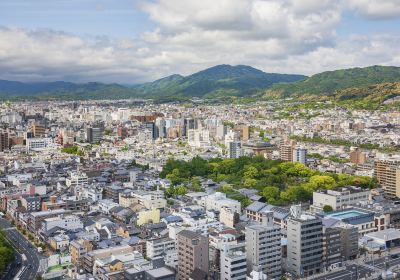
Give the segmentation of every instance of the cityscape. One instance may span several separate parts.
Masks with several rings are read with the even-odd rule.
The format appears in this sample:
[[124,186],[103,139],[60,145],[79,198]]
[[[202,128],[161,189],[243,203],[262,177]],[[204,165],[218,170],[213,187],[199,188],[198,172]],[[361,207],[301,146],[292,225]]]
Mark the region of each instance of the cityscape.
[[393,0],[306,1],[284,0],[165,0],[77,1],[51,0],[36,1],[6,1],[0,4],[0,279],[12,280],[317,280],[400,279],[400,48],[400,2]]

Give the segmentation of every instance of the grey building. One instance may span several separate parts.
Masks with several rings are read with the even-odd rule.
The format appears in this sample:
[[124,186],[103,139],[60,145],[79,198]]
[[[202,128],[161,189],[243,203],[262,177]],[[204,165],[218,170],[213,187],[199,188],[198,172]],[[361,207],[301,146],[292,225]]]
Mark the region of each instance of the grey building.
[[246,246],[247,268],[248,273],[257,268],[261,269],[265,273],[272,278],[276,278],[280,277],[282,273],[281,264],[282,253],[281,246],[281,227],[274,225],[273,218],[273,212],[267,210],[263,215],[261,224],[250,225],[246,227]]
[[338,228],[323,227],[323,259],[325,268],[328,269],[332,268],[338,265],[342,260],[341,252],[342,248],[341,237],[341,230]]
[[102,140],[103,134],[103,127],[99,126],[95,127],[88,127],[86,131],[86,139],[88,143],[98,143]]
[[221,270],[220,277],[221,280],[246,280],[247,268],[247,262],[244,243],[236,245],[227,245],[222,251],[221,249],[220,266]]
[[311,215],[302,214],[295,217],[291,217],[288,219],[287,232],[287,237],[288,241],[287,246],[287,267],[288,271],[296,275],[296,276],[305,277],[319,273],[323,271],[323,228],[321,219]]
[[231,141],[233,142],[229,142],[228,153],[228,157],[231,158],[238,158],[242,156],[243,156],[243,154],[242,145],[240,141]]
[[355,226],[343,224],[336,227],[341,230],[340,236],[341,234],[341,245],[342,243],[341,251],[341,255],[344,260],[348,260],[355,259],[357,256],[359,252],[358,239],[359,237],[358,228]]

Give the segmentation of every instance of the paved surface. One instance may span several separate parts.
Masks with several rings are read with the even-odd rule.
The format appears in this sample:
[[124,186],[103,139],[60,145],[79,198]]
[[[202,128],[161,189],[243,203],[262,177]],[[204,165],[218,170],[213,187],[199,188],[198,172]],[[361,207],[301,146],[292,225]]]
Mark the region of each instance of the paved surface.
[[3,218],[0,218],[0,228],[3,229],[6,236],[9,240],[18,250],[20,254],[24,254],[26,256],[26,260],[22,261],[22,274],[19,275],[19,279],[24,280],[31,280],[36,279],[37,273],[39,266],[40,260],[42,257],[38,254],[37,249],[28,242],[23,235],[16,230],[8,221]]
[[330,273],[314,278],[314,280],[339,280],[343,279],[348,280],[354,280],[370,276],[372,273],[382,272],[382,268],[383,269],[387,267],[392,267],[396,265],[400,265],[400,257],[395,259],[390,257],[380,257],[373,260],[367,259],[368,260],[361,259],[358,263],[348,264],[344,270],[334,271]]

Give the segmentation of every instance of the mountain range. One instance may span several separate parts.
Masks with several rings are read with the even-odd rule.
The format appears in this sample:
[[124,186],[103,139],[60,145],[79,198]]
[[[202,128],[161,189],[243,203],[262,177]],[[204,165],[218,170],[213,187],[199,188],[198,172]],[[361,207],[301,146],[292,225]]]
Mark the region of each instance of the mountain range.
[[360,88],[382,83],[400,82],[400,67],[384,66],[374,66],[363,68],[355,68],[324,72],[309,77],[302,75],[267,73],[249,66],[243,65],[234,66],[226,65],[218,65],[187,76],[173,75],[151,82],[129,87],[117,84],[106,84],[94,82],[80,84],[62,81],[29,83],[0,80],[0,98],[5,99],[19,98],[54,99],[109,99],[111,95],[113,99],[124,98],[148,98],[170,100],[186,99],[194,97],[205,98],[222,98],[228,96],[251,96],[267,98],[276,97],[294,97],[320,95],[325,96],[332,95],[339,91],[351,88]]

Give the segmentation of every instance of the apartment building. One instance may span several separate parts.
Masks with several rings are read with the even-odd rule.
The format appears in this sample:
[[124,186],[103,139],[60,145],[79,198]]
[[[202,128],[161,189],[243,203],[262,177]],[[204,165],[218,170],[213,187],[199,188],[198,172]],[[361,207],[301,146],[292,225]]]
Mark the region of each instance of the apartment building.
[[376,160],[375,163],[375,175],[379,183],[381,184],[385,194],[389,198],[400,198],[400,161],[396,160]]
[[195,232],[187,230],[183,230],[177,234],[178,250],[178,279],[183,280],[190,280],[192,273],[196,270],[200,270],[205,273],[208,273],[209,269],[209,250],[208,239],[207,237]]
[[281,248],[281,227],[274,225],[272,212],[264,212],[261,224],[250,225],[246,227],[246,231],[245,238],[246,238],[247,270],[249,272],[257,268],[261,269],[266,274],[273,278],[278,278],[282,275],[281,262],[282,255]]

